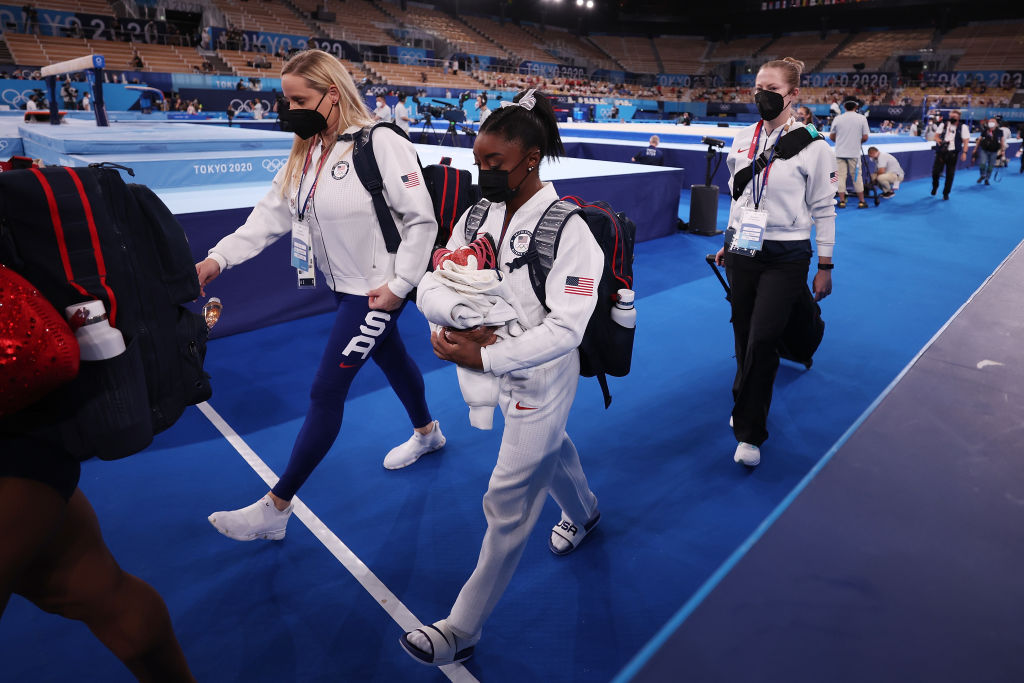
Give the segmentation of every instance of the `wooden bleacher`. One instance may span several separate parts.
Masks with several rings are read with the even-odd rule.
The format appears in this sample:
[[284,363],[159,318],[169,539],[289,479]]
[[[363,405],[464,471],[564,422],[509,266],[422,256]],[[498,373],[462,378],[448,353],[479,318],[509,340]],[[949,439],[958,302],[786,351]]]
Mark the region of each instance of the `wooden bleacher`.
[[823,38],[820,32],[800,33],[782,36],[763,48],[757,56],[758,63],[791,57],[805,62],[805,73],[814,70],[818,64],[844,40],[848,34],[844,32],[830,31]]
[[654,39],[654,43],[660,57],[664,73],[681,74],[700,74],[705,72],[706,66],[703,57],[708,47],[708,43],[704,38],[684,36],[662,36]]
[[746,60],[754,59],[755,55],[763,48],[771,42],[771,38],[767,36],[759,36],[736,39],[726,42],[716,42],[709,56],[709,61],[716,62]]
[[961,70],[1017,70],[1024,69],[1024,21],[974,24],[953,29],[943,36],[936,48],[937,52],[946,50],[963,53],[955,67]]
[[324,6],[323,0],[293,0],[294,4],[313,21],[320,31],[337,40],[344,40],[354,44],[381,45],[397,45],[397,40],[386,32],[397,27],[397,23],[372,3],[365,0],[346,0],[342,2],[335,0],[328,0],[327,8],[335,14],[337,22],[325,22],[312,19],[312,13]]
[[[384,82],[390,85],[419,88],[424,87],[437,87],[451,89],[453,93],[468,90],[481,89],[481,83],[463,72],[456,75],[451,73],[445,74],[441,68],[418,65],[406,65],[381,62],[367,62],[362,65],[371,74],[371,78],[377,82]],[[427,79],[424,83],[421,74],[426,74]]]
[[576,60],[578,66],[587,61],[594,68],[600,69],[617,70],[619,67],[595,46],[577,36],[568,30],[555,27],[548,27],[544,29],[537,27],[531,27],[530,31],[539,36],[541,43],[553,51]]
[[308,37],[313,29],[285,3],[269,0],[213,0],[216,7],[222,11],[228,23],[238,29],[294,35]]
[[878,71],[887,59],[897,54],[916,53],[919,49],[928,47],[933,37],[933,30],[898,30],[865,32],[858,34],[837,54],[826,62],[821,70],[825,72],[848,72],[854,70],[853,64],[864,63],[863,69],[869,72]]
[[636,36],[618,36],[600,35],[590,37],[594,42],[611,55],[629,71],[637,73],[657,73],[659,69],[656,56],[649,38]]
[[[45,9],[92,14],[103,16],[113,16],[114,12],[110,4],[104,0],[43,0],[43,2],[33,3],[37,9]],[[17,2],[12,2],[7,4],[16,5],[20,7],[23,3]]]
[[[260,78],[279,78],[285,60],[274,55],[260,53],[218,49],[217,54],[232,70],[235,75],[247,78],[251,77]],[[264,60],[270,65],[265,68],[258,68],[249,64]]]
[[546,52],[543,40],[533,35],[521,27],[509,22],[502,25],[498,22],[485,17],[473,16],[462,16],[463,20],[470,26],[499,47],[494,56],[505,58],[513,55],[520,60],[547,62],[553,62],[557,61],[550,53]]

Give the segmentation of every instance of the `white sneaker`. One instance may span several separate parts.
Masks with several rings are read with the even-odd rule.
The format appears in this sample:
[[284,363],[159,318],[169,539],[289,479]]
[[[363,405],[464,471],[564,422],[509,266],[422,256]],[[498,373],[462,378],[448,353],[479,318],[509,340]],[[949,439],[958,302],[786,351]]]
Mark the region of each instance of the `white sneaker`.
[[425,436],[415,431],[410,439],[394,448],[388,453],[383,462],[384,468],[391,470],[401,469],[414,463],[423,455],[440,449],[445,445],[446,439],[441,431],[438,421],[433,420],[434,429]]
[[760,451],[759,447],[743,442],[739,442],[734,455],[734,461],[752,467],[757,466],[760,461]]
[[248,541],[257,539],[280,540],[284,538],[288,521],[294,506],[290,503],[284,511],[278,511],[269,493],[258,501],[247,507],[232,511],[218,511],[208,517],[209,522],[222,534],[235,540]]

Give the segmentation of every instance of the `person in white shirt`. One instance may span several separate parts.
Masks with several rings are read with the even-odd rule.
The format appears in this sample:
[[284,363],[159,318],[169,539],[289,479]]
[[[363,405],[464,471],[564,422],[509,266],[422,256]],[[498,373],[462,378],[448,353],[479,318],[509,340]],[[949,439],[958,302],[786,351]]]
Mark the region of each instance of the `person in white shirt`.
[[389,122],[392,120],[391,109],[387,106],[385,97],[379,94],[376,98],[376,107],[373,113],[377,121]]
[[313,276],[314,264],[338,302],[336,317],[310,392],[310,406],[283,474],[271,492],[255,503],[239,510],[215,512],[208,520],[223,534],[237,540],[282,539],[292,510],[291,499],[333,445],[340,429],[346,396],[353,379],[369,358],[374,360],[397,393],[415,430],[412,438],[388,452],[383,465],[390,470],[410,465],[424,454],[441,448],[446,441],[426,404],[423,377],[404,346],[396,324],[407,297],[425,271],[437,229],[431,199],[426,189],[413,144],[393,131],[382,131],[371,139],[383,181],[384,193],[401,239],[396,253],[388,253],[371,197],[352,168],[353,136],[374,123],[345,68],[334,56],[319,50],[307,50],[292,57],[282,68],[282,88],[288,108],[278,116],[296,135],[287,163],[276,175],[271,187],[241,227],[218,242],[196,267],[202,289],[222,272],[253,257],[277,239],[290,233],[292,261],[301,282]]
[[401,92],[398,96],[398,102],[395,107],[394,112],[394,121],[408,136],[411,121],[412,121],[405,103],[406,101],[406,94]]
[[892,155],[886,152],[881,152],[877,147],[871,146],[868,150],[868,155],[876,164],[876,171],[873,178],[883,190],[882,197],[891,197],[905,176],[904,172],[897,159]]
[[29,96],[26,102],[25,111],[37,111],[40,109],[36,100],[36,96],[34,94]]
[[[832,257],[835,238],[835,208],[836,163],[829,145],[819,135],[789,159],[775,158],[775,148],[782,136],[805,127],[792,117],[792,105],[798,98],[803,61],[788,58],[763,64],[755,80],[755,102],[763,120],[738,132],[727,160],[732,194],[726,245],[716,253],[716,264],[725,266],[731,289],[731,301],[737,368],[733,386],[734,407],[731,422],[738,443],[733,460],[748,466],[760,464],[760,447],[768,437],[767,422],[773,386],[780,359],[778,348],[786,329],[797,325],[812,336],[817,314],[816,303],[832,293]],[[807,276],[812,254],[811,237],[813,226],[819,265],[813,280],[813,300],[807,289]],[[772,160],[765,165],[755,164],[756,173],[748,169],[761,156]],[[738,195],[737,178],[750,178]],[[759,225],[764,229],[750,235],[750,227]],[[746,245],[738,244],[742,226]],[[756,237],[764,239],[757,249]],[[811,358],[801,359],[809,365]]]
[[81,104],[83,111],[91,111],[91,92],[86,92],[83,96]]
[[[470,658],[486,621],[509,583],[549,493],[561,508],[561,518],[549,536],[549,549],[561,556],[573,551],[599,520],[597,499],[589,487],[575,447],[565,430],[579,380],[579,345],[596,303],[594,286],[603,273],[604,254],[586,223],[575,215],[565,224],[545,288],[545,302],[540,301],[531,284],[528,267],[512,269],[511,262],[525,254],[544,211],[560,197],[552,185],[539,180],[539,162],[564,154],[555,116],[548,99],[530,89],[493,113],[482,126],[473,147],[483,196],[491,202],[477,234],[491,237],[498,252],[496,263],[524,312],[519,320],[526,332],[497,343],[494,328],[480,327],[471,332],[434,327],[431,336],[436,355],[459,366],[491,373],[499,379],[499,405],[506,419],[501,445],[483,504],[487,527],[476,568],[461,591],[448,617],[402,635],[400,643],[411,656],[424,664],[440,666]],[[454,228],[447,248],[454,250],[467,245],[466,213]]]
[[476,98],[476,107],[479,118],[478,124],[482,126],[491,112],[487,105],[488,99],[486,93],[479,93]]
[[264,116],[264,109],[260,100],[257,99],[253,101],[252,110],[254,120],[262,120]]
[[861,166],[861,145],[868,140],[870,131],[866,117],[856,111],[858,105],[856,101],[849,100],[844,103],[846,112],[838,117],[833,122],[829,136],[832,141],[836,143],[835,147],[838,175],[839,208],[846,208],[846,182],[847,174],[851,174],[854,190],[858,198],[858,208],[868,208],[867,204],[864,200],[862,171]]
[[961,123],[961,114],[959,110],[950,110],[948,121],[943,121],[936,126],[935,137],[935,155],[932,171],[932,184],[931,195],[935,196],[938,189],[940,176],[945,170],[945,180],[943,190],[943,199],[948,200],[952,187],[958,160],[966,162],[970,136],[969,129],[966,124]]

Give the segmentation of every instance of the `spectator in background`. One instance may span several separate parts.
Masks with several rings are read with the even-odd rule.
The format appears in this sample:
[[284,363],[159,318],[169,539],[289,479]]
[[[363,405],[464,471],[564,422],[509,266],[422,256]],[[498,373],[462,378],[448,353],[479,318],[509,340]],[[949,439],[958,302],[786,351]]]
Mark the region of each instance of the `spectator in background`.
[[258,99],[253,100],[252,107],[252,111],[254,120],[262,120],[264,117],[264,109],[261,100],[257,98]]
[[144,63],[137,51],[133,49],[133,56],[131,62],[132,67],[137,70],[140,70],[144,68]]
[[488,99],[486,93],[479,93],[476,98],[476,107],[479,118],[478,123],[482,125],[491,112],[487,105]]
[[817,123],[816,119],[812,111],[805,105],[797,108],[795,118],[797,121],[806,125],[816,125]]
[[632,161],[639,164],[662,166],[664,165],[664,156],[662,151],[658,149],[660,138],[656,135],[652,135],[649,141],[649,146],[633,155]]
[[373,113],[377,121],[381,121],[388,122],[392,120],[392,116],[390,108],[386,105],[386,100],[384,95],[378,95],[376,98],[376,107]]
[[398,101],[394,110],[394,121],[408,136],[409,132],[409,127],[412,120],[405,103],[407,95],[401,92],[398,96]]
[[919,120],[914,120],[911,124],[909,130],[909,134],[913,137],[921,137],[921,124]]
[[81,102],[81,106],[82,110],[87,111],[91,111],[91,93],[87,91],[83,96]]
[[243,81],[240,77],[235,87],[237,91],[238,90],[244,90],[245,86]]
[[236,114],[236,111],[231,103],[229,103],[226,113],[228,121],[228,127],[232,126],[234,118]]
[[865,116],[857,112],[858,104],[855,100],[844,101],[845,112],[833,121],[829,138],[835,143],[835,153],[837,164],[838,189],[839,197],[838,208],[846,208],[846,178],[848,173],[852,176],[853,186],[858,198],[858,208],[867,208],[868,206],[864,199],[861,165],[861,145],[868,140],[870,130]]

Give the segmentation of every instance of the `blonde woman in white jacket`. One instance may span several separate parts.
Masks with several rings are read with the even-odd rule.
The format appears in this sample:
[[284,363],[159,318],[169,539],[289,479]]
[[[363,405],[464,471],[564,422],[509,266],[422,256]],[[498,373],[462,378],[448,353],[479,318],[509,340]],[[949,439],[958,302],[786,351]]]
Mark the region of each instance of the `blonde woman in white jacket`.
[[[733,386],[734,407],[730,421],[738,443],[733,460],[751,467],[760,463],[760,447],[768,437],[767,418],[780,357],[778,347],[783,335],[796,316],[812,317],[815,313],[807,294],[807,276],[812,255],[811,234],[815,230],[818,264],[812,287],[815,302],[832,293],[832,257],[835,235],[835,195],[838,183],[833,149],[823,140],[813,140],[791,158],[777,158],[774,153],[780,137],[805,126],[792,116],[792,103],[797,102],[803,62],[790,58],[765,63],[756,76],[755,99],[762,120],[742,130],[735,138],[727,162],[732,190],[738,174],[762,155],[770,163],[751,177],[742,194],[731,202],[726,246],[719,250],[715,262],[725,265],[730,286],[737,369]],[[741,227],[744,238],[753,240],[740,243]]]
[[278,116],[296,135],[290,157],[244,225],[217,243],[196,267],[203,288],[224,270],[254,257],[278,238],[291,233],[293,265],[309,277],[314,264],[338,301],[337,315],[311,389],[311,403],[284,473],[269,494],[247,508],[210,514],[209,521],[223,534],[236,540],[283,539],[292,509],[291,499],[333,445],[340,429],[344,405],[351,382],[366,360],[372,358],[381,368],[409,415],[414,431],[412,438],[388,452],[383,465],[392,470],[412,464],[422,455],[441,448],[446,441],[426,404],[423,377],[404,347],[396,325],[407,296],[426,269],[437,226],[413,145],[389,129],[373,135],[374,152],[383,179],[385,196],[402,240],[396,254],[387,251],[371,198],[352,167],[353,134],[374,123],[348,74],[337,58],[316,49],[293,56],[282,69],[282,89],[289,108]]

